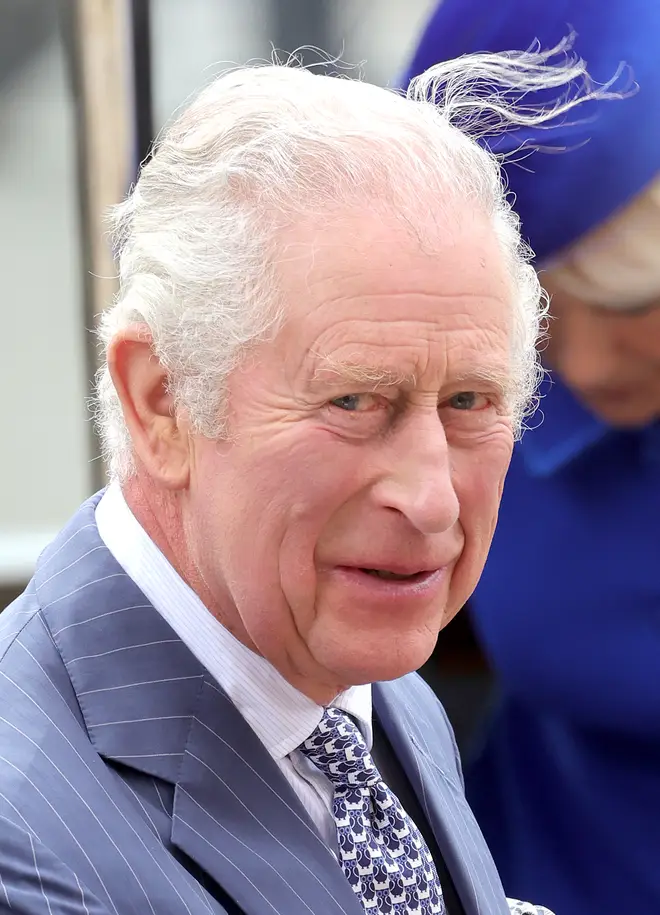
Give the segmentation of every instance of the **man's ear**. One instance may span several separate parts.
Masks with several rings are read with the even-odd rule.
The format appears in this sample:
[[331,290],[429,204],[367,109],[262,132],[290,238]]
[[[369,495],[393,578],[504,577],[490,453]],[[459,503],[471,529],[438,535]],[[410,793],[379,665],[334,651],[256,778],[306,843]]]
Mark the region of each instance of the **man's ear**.
[[151,334],[145,325],[135,324],[119,330],[108,346],[107,358],[109,371],[120,400],[136,458],[156,484],[171,489],[182,489],[188,484],[190,463],[188,427],[179,421],[175,413],[173,399],[167,388],[168,377],[153,350]]

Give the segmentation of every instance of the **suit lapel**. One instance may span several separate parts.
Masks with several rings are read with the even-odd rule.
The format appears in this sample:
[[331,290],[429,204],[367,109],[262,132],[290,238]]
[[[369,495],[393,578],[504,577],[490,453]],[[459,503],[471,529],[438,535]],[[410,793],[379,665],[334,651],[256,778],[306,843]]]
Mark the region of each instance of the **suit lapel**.
[[113,558],[99,537],[93,514],[100,495],[85,504],[70,524],[41,557],[34,580],[45,619],[71,679],[91,742],[102,757],[175,785],[171,841],[227,892],[247,915],[363,915],[361,906],[332,854],[323,843],[286,779],[247,723],[204,668]]
[[209,873],[249,915],[277,912],[287,915],[310,913],[318,915],[361,915],[362,910],[334,857],[323,843],[293,791],[254,733],[222,691],[209,678],[204,685],[192,724],[175,795],[172,841]]
[[423,697],[426,701],[420,702],[420,685],[413,686],[417,675],[389,683],[375,684],[373,694],[374,709],[410,781],[437,841],[467,915],[487,912],[491,915],[508,915],[508,909],[499,876],[478,826],[466,801],[462,785],[458,781],[451,758],[454,749],[448,738],[446,722],[438,715],[432,715],[427,694]]
[[190,722],[206,671],[116,561],[100,539],[93,515],[99,496],[85,503],[69,525],[40,558],[34,578],[42,613],[69,674],[91,743],[101,756],[174,783],[184,750]]

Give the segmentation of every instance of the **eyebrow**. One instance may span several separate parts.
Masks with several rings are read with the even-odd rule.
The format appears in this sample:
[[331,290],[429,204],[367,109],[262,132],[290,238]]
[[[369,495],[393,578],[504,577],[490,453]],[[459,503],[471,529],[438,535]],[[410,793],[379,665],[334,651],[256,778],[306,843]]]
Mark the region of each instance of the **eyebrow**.
[[513,383],[512,374],[504,369],[489,367],[478,366],[473,369],[460,373],[454,377],[454,381],[459,384],[464,383],[468,385],[481,382],[489,385],[495,388],[500,392],[505,395],[510,393]]
[[417,381],[415,372],[406,373],[384,367],[369,365],[355,361],[343,359],[339,360],[330,356],[317,354],[319,361],[313,374],[312,381],[327,381],[329,376],[334,380],[362,385],[367,385],[374,388],[407,385],[414,386]]
[[[417,377],[415,371],[406,373],[385,367],[370,365],[348,359],[339,360],[332,357],[318,355],[319,361],[312,378],[313,382],[327,381],[330,377],[336,381],[368,386],[371,388],[408,386],[414,388],[417,384]],[[479,366],[472,369],[463,371],[452,377],[452,386],[465,383],[468,387],[477,383],[485,383],[494,388],[504,395],[509,395],[512,385],[512,375],[505,370],[492,367]]]

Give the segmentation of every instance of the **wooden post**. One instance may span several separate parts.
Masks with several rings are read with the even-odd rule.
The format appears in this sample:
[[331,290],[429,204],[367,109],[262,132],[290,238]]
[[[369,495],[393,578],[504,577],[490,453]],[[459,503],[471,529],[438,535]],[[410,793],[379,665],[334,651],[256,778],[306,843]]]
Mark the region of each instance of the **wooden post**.
[[[122,200],[135,176],[136,163],[133,51],[131,24],[131,8],[129,0],[69,0],[63,10],[71,58],[78,138],[78,169],[80,193],[80,220],[84,270],[85,320],[90,384],[97,367],[97,349],[92,333],[97,315],[111,303],[117,290],[116,270],[114,265],[106,220],[109,208]],[[102,485],[105,481],[101,461],[95,461],[95,482]],[[99,455],[98,444],[94,436],[93,456]]]

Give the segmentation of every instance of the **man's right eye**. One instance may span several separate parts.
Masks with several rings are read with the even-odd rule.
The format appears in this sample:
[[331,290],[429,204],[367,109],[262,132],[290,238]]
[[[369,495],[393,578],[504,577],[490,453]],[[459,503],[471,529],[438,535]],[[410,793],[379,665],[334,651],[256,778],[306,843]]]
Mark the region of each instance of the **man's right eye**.
[[366,402],[368,395],[358,394],[349,394],[336,398],[331,401],[331,405],[348,412],[358,412],[368,408]]
[[330,401],[330,406],[346,412],[361,413],[372,413],[387,406],[387,401],[383,396],[372,393],[360,393],[356,394],[349,394],[341,396]]

